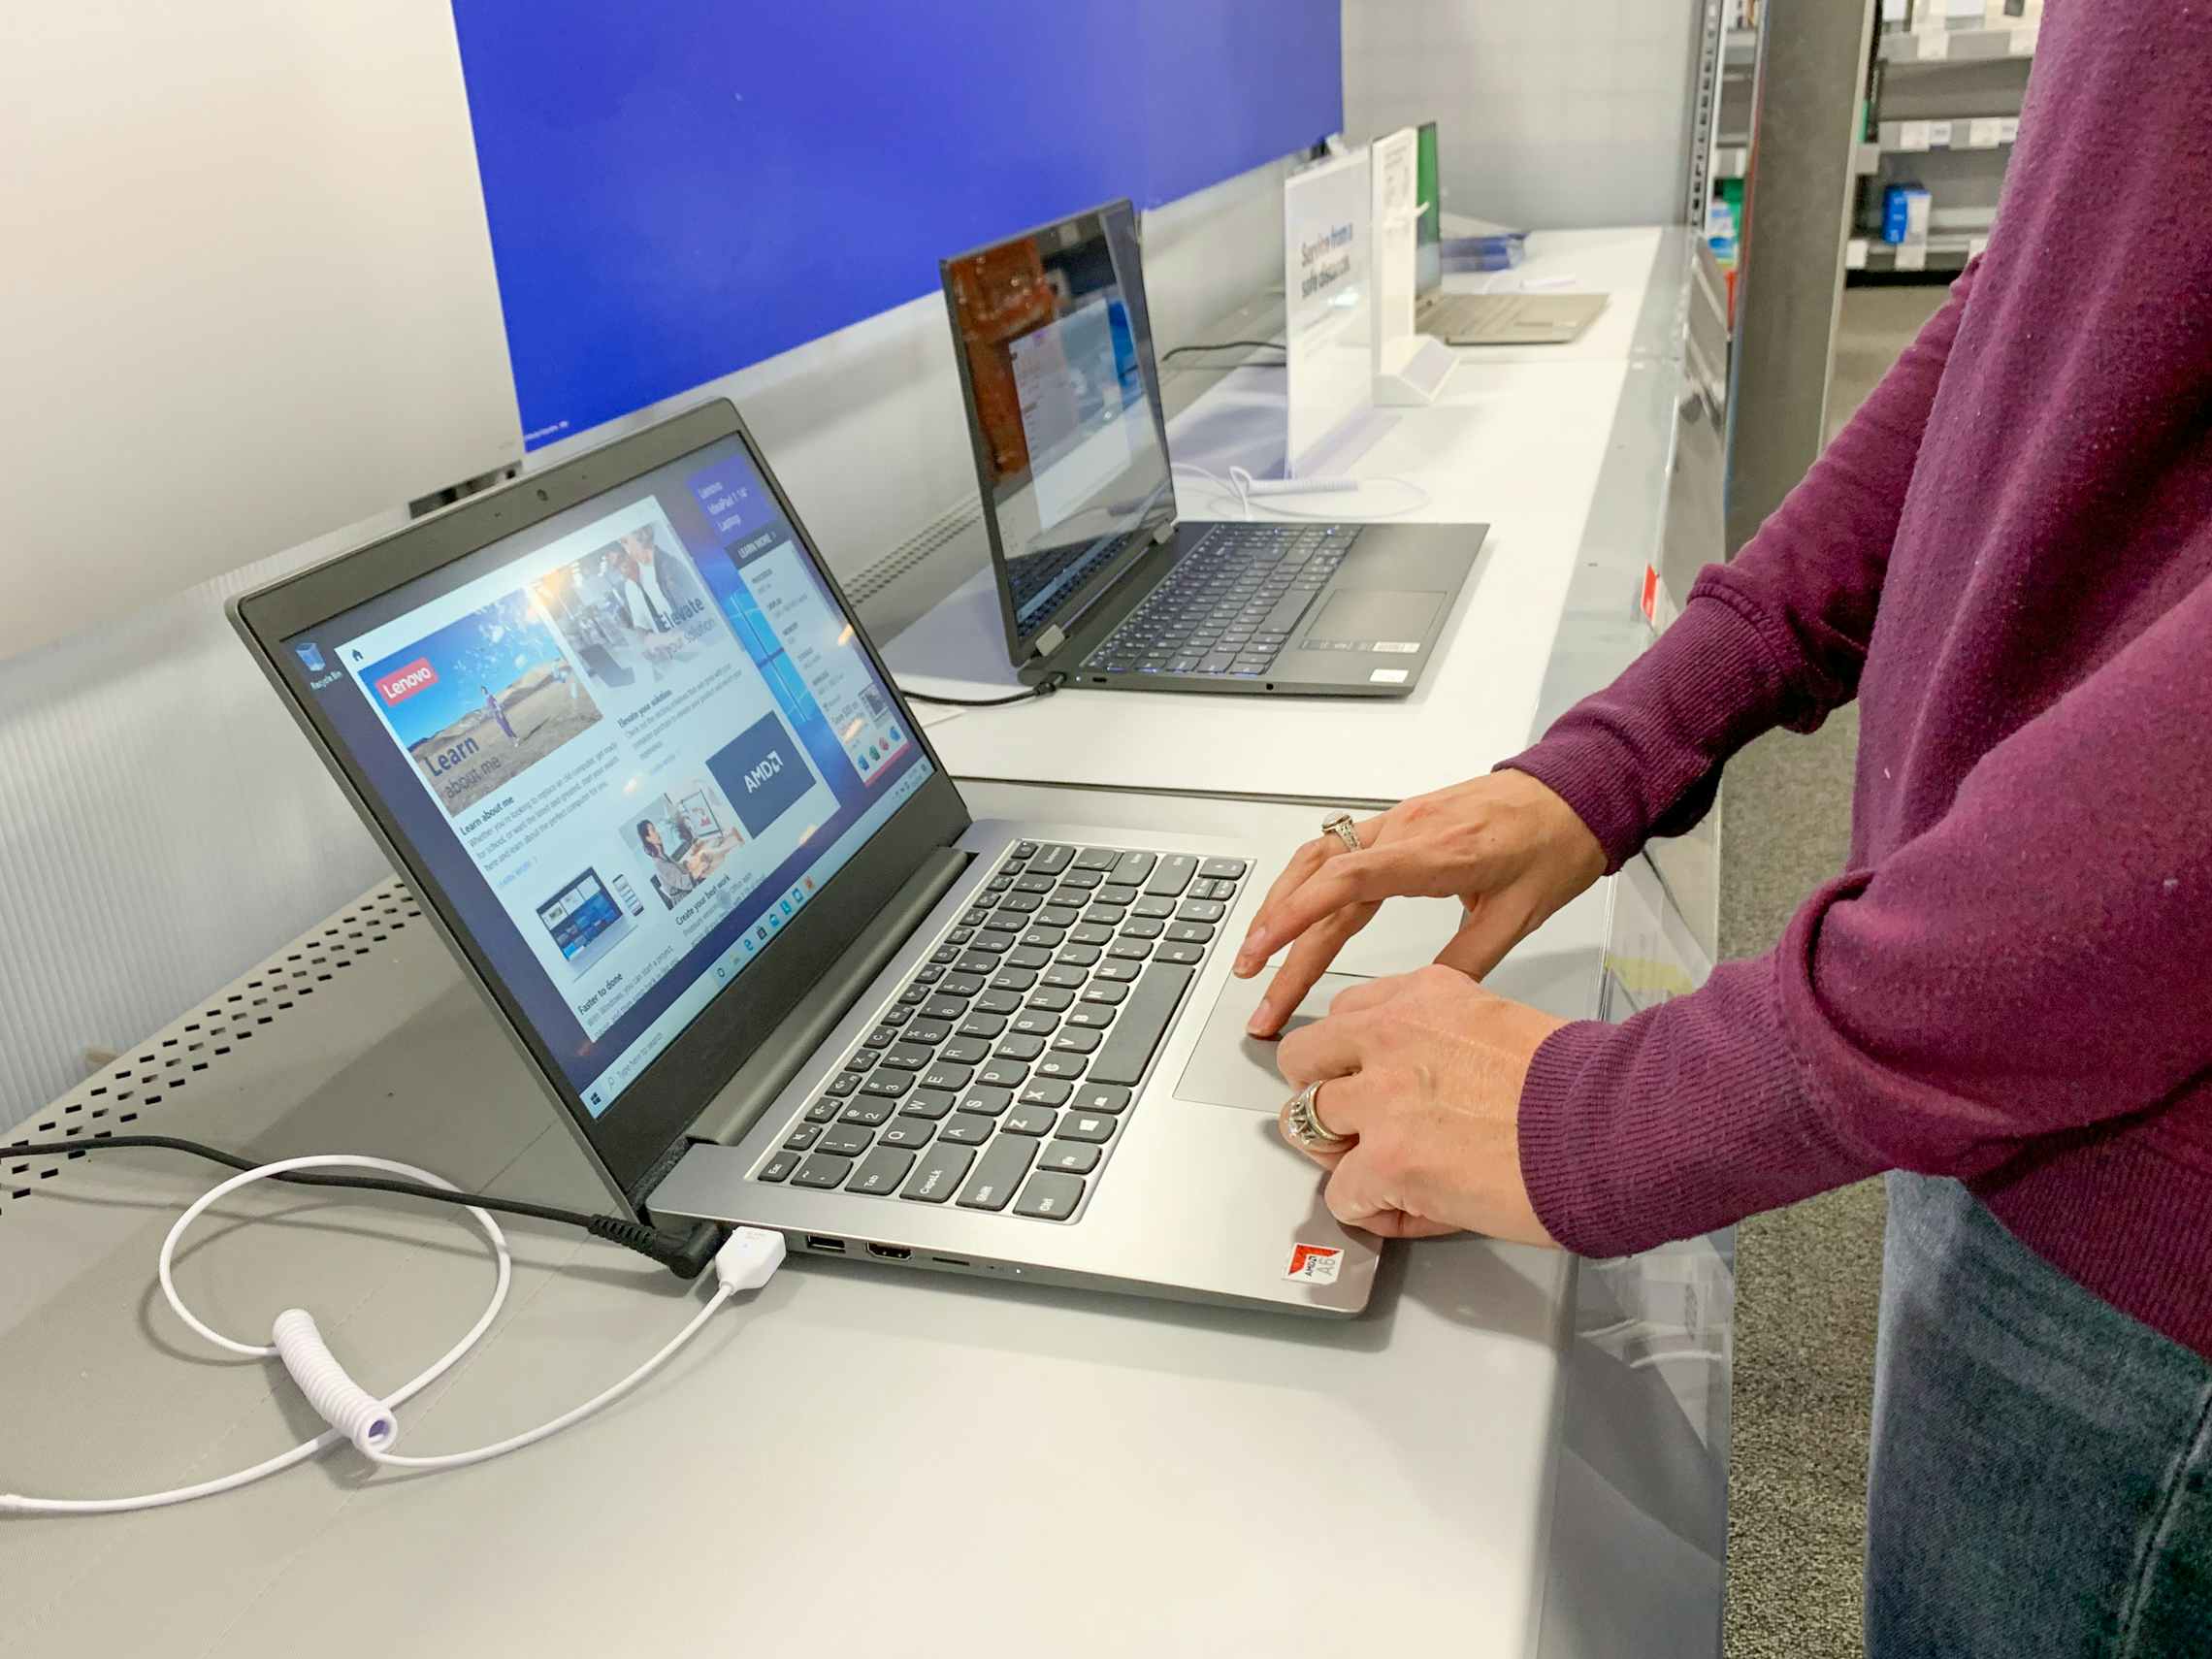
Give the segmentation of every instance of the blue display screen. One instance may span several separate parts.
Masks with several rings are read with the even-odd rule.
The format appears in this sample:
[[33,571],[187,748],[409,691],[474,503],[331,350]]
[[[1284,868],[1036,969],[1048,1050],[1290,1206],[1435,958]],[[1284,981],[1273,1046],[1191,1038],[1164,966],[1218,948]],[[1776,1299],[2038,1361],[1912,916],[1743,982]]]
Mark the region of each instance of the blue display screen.
[[537,447],[663,400],[935,290],[940,258],[1119,196],[1155,206],[1312,144],[1343,126],[1339,0],[964,0],[957,6],[829,0],[775,7],[739,3],[621,7],[581,0],[456,0],[455,16],[526,444]]

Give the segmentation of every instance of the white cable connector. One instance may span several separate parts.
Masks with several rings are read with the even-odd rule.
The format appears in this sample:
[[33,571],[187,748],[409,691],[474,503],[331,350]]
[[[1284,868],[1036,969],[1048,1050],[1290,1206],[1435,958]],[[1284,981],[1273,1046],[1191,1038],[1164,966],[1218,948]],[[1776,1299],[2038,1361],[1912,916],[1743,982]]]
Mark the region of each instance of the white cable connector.
[[277,1316],[270,1347],[245,1344],[215,1331],[192,1313],[176,1288],[172,1269],[179,1242],[191,1223],[211,1205],[240,1187],[295,1169],[340,1166],[373,1169],[453,1190],[451,1184],[425,1170],[382,1158],[335,1155],[284,1159],[240,1174],[211,1188],[182,1214],[163,1243],[157,1272],[165,1296],[184,1323],[211,1343],[246,1357],[278,1357],[306,1398],[332,1426],[327,1432],[245,1470],[170,1491],[125,1498],[57,1499],[0,1494],[0,1513],[69,1514],[118,1513],[169,1506],[249,1484],[347,1441],[374,1463],[416,1470],[455,1468],[482,1462],[548,1438],[625,1395],[665,1364],[719,1309],[737,1295],[764,1285],[785,1258],[785,1242],[781,1233],[749,1227],[735,1230],[713,1258],[718,1288],[677,1335],[629,1376],[581,1405],[534,1429],[472,1451],[418,1457],[392,1454],[400,1427],[391,1408],[415,1395],[458,1362],[485,1333],[502,1308],[511,1282],[511,1260],[504,1234],[489,1213],[471,1205],[468,1210],[493,1247],[497,1277],[490,1300],[471,1330],[431,1367],[381,1400],[357,1384],[333,1354],[309,1313],[296,1308]]
[[1291,518],[1341,522],[1347,515],[1286,506],[1272,498],[1303,494],[1315,495],[1355,493],[1370,483],[1391,484],[1413,492],[1416,498],[1393,508],[1356,513],[1355,519],[1394,518],[1428,507],[1433,498],[1427,489],[1415,480],[1395,475],[1361,478],[1335,476],[1299,480],[1258,479],[1242,466],[1231,466],[1226,479],[1196,464],[1175,462],[1174,471],[1201,478],[1224,496],[1233,496],[1246,521],[1253,520],[1255,504],[1260,511]]

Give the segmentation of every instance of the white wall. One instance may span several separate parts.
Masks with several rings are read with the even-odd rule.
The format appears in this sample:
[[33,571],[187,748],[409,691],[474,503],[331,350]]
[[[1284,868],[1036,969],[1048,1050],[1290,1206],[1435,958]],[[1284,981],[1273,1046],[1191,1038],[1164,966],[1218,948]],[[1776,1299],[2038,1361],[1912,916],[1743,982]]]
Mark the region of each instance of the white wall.
[[1439,124],[1440,175],[1446,210],[1529,229],[1675,222],[1681,218],[1691,130],[1691,86],[1702,0],[1344,0],[1343,40],[1347,133],[1355,141],[1434,118]]
[[[404,521],[395,511],[0,664],[0,1128],[18,1121],[82,1077],[85,1047],[126,1047],[385,874],[383,860],[220,616],[224,598]],[[738,401],[803,518],[840,575],[854,574],[976,488],[944,309],[931,295],[662,406],[670,410],[718,392]],[[1211,318],[1281,279],[1281,165],[1275,163],[1147,214],[1148,286],[1162,349],[1199,337]],[[650,411],[537,453],[536,467],[654,418]],[[256,469],[242,459],[234,484],[251,488]]]

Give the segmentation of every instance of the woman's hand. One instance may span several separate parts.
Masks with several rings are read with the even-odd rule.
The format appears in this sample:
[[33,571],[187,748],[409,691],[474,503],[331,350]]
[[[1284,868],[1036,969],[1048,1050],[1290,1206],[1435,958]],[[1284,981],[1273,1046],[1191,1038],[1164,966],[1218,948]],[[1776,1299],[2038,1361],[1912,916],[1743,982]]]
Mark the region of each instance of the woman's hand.
[[1383,814],[1354,825],[1363,849],[1353,853],[1331,832],[1302,846],[1271,889],[1233,964],[1238,977],[1252,977],[1285,943],[1293,945],[1248,1025],[1254,1036],[1274,1036],[1349,940],[1375,913],[1382,899],[1393,896],[1457,896],[1465,908],[1461,927],[1435,960],[1474,979],[1486,975],[1512,948],[1605,872],[1606,857],[1596,838],[1558,795],[1527,773],[1504,770],[1404,801]]
[[1283,1039],[1279,1068],[1294,1090],[1324,1079],[1313,1104],[1323,1128],[1355,1144],[1317,1154],[1285,1135],[1331,1173],[1325,1202],[1338,1220],[1387,1237],[1427,1236],[1466,1229],[1515,1242],[1555,1246],[1535,1213],[1520,1173],[1516,1118],[1522,1086],[1537,1048],[1565,1022],[1493,994],[1450,968],[1433,967],[1350,988],[1336,997],[1328,1016]]

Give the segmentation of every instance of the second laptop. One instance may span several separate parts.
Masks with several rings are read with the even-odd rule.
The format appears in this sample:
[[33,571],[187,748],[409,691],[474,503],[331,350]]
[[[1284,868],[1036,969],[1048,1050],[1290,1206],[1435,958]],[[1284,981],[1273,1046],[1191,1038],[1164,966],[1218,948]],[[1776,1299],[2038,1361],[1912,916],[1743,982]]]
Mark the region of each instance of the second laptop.
[[943,262],[942,270],[1012,662],[1025,684],[1050,680],[1101,689],[1349,696],[1405,696],[1418,684],[1486,534],[1484,525],[1216,522],[1179,519],[1145,294],[1135,213],[1125,199]]

